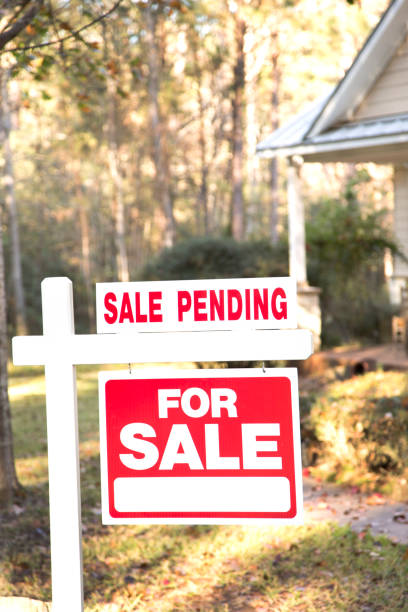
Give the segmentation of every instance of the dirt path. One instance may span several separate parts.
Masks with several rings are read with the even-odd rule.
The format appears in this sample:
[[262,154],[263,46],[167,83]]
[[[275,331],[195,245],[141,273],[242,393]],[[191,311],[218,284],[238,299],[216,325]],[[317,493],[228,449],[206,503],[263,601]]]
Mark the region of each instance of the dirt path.
[[371,494],[363,494],[356,487],[345,488],[325,483],[320,483],[305,475],[303,479],[304,489],[304,499],[305,523],[323,521],[335,521],[342,525],[348,524],[354,531],[361,533],[369,530],[374,534],[384,535],[393,541],[408,544],[408,504],[399,502],[395,503],[377,493]]

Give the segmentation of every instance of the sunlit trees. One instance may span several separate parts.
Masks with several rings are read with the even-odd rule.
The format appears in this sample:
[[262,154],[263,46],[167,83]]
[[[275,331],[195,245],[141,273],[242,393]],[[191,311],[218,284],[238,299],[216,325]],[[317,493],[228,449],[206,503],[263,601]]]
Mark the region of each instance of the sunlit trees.
[[[15,76],[19,69],[28,67],[32,62],[32,58],[25,51],[51,46],[58,43],[62,61],[64,61],[64,40],[82,40],[80,32],[92,23],[97,23],[106,15],[111,12],[112,8],[104,13],[98,5],[99,12],[96,16],[83,4],[54,11],[52,4],[47,4],[42,0],[19,0],[10,3],[4,0],[0,2],[0,49],[5,57],[0,57],[1,98],[0,121],[1,141],[4,160],[4,198],[9,211],[12,252],[12,272],[16,305],[16,319],[18,331],[25,331],[25,315],[24,296],[22,288],[21,260],[12,153],[10,145],[11,115],[8,92],[9,76]],[[0,213],[0,507],[8,507],[18,486],[14,463],[10,409],[8,394],[7,362],[8,358],[7,309],[5,262],[3,244],[3,219]],[[51,56],[43,55],[37,65],[37,78],[41,79],[50,63]],[[69,17],[76,16],[75,23],[71,24],[66,18],[70,9]],[[88,22],[78,23],[77,13]]]
[[[0,62],[7,68],[14,83],[18,83],[20,111],[15,131],[2,130],[3,174],[7,178],[0,193],[11,214],[0,225],[6,233],[7,278],[1,277],[5,264],[0,254],[0,348],[0,492],[14,488],[9,411],[6,407],[7,372],[6,297],[10,309],[9,328],[15,331],[25,304],[11,284],[13,256],[19,241],[14,228],[20,227],[21,261],[29,332],[40,332],[39,282],[45,275],[68,275],[75,281],[77,318],[80,331],[88,331],[93,325],[93,289],[95,281],[135,279],[143,265],[162,249],[194,236],[233,237],[239,240],[266,238],[280,247],[285,221],[284,199],[281,192],[286,177],[274,163],[270,166],[255,159],[254,147],[260,139],[337,81],[368,32],[368,17],[378,16],[386,0],[379,0],[369,9],[332,0],[317,6],[315,0],[213,0],[118,0],[59,2],[35,0],[0,1]],[[7,138],[19,163],[8,157]],[[8,111],[3,93],[3,119]]]

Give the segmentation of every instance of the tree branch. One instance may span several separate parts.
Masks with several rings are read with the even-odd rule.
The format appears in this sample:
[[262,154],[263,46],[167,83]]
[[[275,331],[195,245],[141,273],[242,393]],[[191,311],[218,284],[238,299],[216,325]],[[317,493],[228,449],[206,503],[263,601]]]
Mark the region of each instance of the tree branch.
[[43,4],[43,0],[35,0],[33,5],[13,24],[9,27],[4,30],[0,35],[0,49],[3,49],[6,44],[11,40],[17,36],[23,29],[29,25],[36,15],[40,9]]
[[[0,54],[7,52],[24,51],[41,48],[57,44],[61,44],[67,40],[78,37],[79,34],[86,29],[101,21],[114,12],[124,0],[117,0],[111,8],[88,23],[62,38],[57,38],[47,42],[28,45],[23,47],[19,46],[14,47],[0,51]],[[42,3],[44,0],[38,0]],[[2,49],[3,48],[0,44],[0,49]],[[1,35],[0,38],[1,41]]]
[[[15,22],[20,15],[25,9],[27,5],[32,1],[30,0],[21,0],[21,3],[19,7],[17,7],[16,12],[11,16],[10,16],[8,20],[5,24],[0,33],[2,33],[8,29],[11,23]],[[0,14],[1,16],[1,11]]]

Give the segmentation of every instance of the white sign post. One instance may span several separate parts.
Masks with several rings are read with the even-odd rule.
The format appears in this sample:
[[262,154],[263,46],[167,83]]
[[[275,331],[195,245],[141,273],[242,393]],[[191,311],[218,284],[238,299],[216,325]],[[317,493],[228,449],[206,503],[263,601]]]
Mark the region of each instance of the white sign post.
[[[81,612],[83,607],[82,560],[79,459],[76,381],[75,364],[143,363],[191,361],[285,360],[307,359],[313,351],[311,331],[291,329],[251,329],[228,331],[185,332],[75,335],[74,326],[72,283],[67,277],[45,279],[42,284],[43,336],[23,336],[13,338],[13,361],[15,365],[45,365],[49,477],[50,515],[53,612]],[[198,314],[205,312],[199,295]]]

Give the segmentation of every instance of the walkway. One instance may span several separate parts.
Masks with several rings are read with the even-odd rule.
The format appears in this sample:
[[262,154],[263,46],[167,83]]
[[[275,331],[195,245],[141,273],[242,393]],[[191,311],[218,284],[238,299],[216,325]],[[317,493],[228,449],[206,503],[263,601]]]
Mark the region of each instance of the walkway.
[[324,521],[332,521],[344,525],[348,524],[352,530],[358,533],[363,533],[369,530],[376,535],[384,535],[393,541],[408,544],[408,504],[400,502],[393,502],[377,493],[363,494],[355,487],[345,488],[325,483],[320,483],[305,475],[303,479],[304,489],[304,501],[305,523]]

